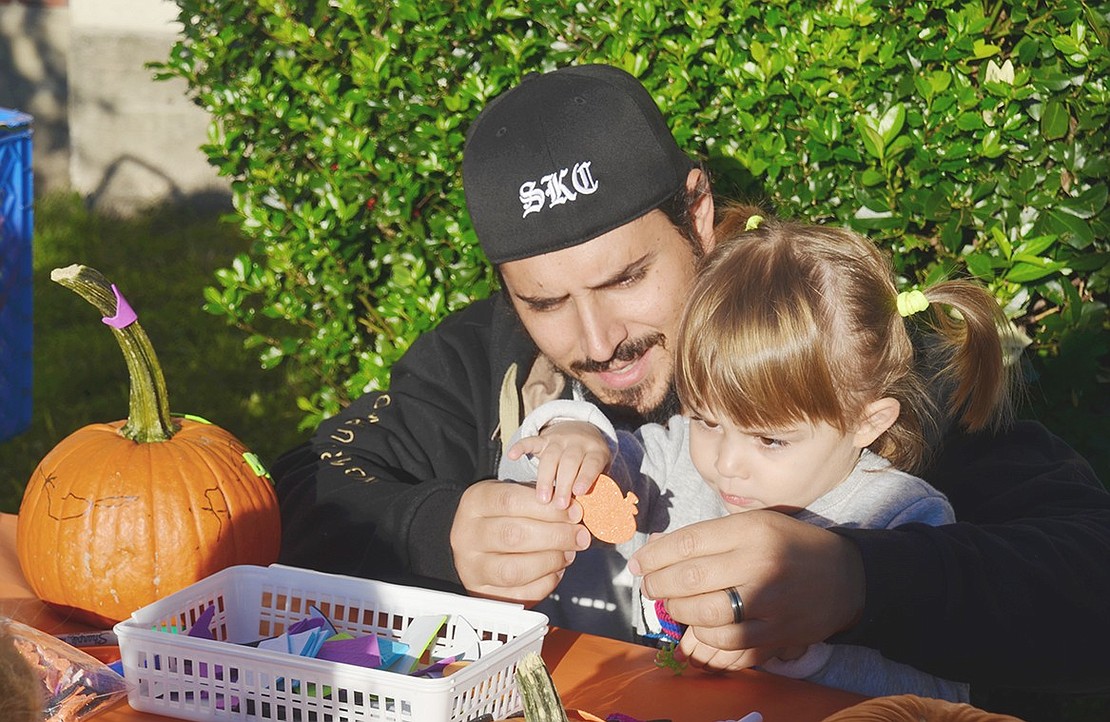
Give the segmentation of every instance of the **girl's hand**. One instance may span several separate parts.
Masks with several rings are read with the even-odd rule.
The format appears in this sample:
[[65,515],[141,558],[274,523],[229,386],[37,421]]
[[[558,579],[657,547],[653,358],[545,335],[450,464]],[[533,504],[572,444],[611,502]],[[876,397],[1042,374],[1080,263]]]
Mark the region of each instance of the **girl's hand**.
[[539,435],[522,439],[514,444],[508,451],[509,458],[516,460],[527,453],[539,459],[536,490],[538,500],[543,503],[553,502],[557,508],[564,509],[569,507],[572,494],[582,494],[589,490],[599,475],[607,469],[611,461],[611,452],[608,442],[602,432],[591,423],[579,421],[556,421],[545,426]]

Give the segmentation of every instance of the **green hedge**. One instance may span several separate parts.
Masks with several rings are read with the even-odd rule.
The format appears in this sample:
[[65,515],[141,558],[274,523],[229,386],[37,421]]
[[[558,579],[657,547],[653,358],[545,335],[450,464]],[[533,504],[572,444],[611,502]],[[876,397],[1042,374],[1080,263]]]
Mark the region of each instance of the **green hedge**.
[[493,291],[496,280],[478,249],[465,209],[459,170],[465,131],[482,106],[526,73],[574,63],[607,61],[640,77],[665,111],[683,148],[708,162],[719,195],[757,200],[787,215],[852,226],[893,250],[906,284],[968,271],[985,281],[1034,343],[1025,358],[1053,397],[1077,406],[1106,399],[1108,251],[1108,3],[1058,2],[866,2],[752,2],[448,1],[179,0],[184,33],[157,74],[187,80],[193,98],[213,116],[206,154],[232,184],[237,218],[254,243],[250,253],[233,259],[206,293],[206,308],[242,329],[266,367],[291,361],[305,381],[305,425],[314,424],[366,390],[387,384],[390,367],[413,339],[451,311]]

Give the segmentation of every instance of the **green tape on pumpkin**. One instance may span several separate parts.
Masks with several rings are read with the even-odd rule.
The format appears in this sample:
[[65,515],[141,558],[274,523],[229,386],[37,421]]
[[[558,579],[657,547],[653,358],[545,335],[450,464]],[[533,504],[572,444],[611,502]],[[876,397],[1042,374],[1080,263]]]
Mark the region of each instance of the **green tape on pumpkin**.
[[271,478],[268,472],[257,456],[257,455],[252,452],[243,453],[243,459],[257,476],[267,478]]

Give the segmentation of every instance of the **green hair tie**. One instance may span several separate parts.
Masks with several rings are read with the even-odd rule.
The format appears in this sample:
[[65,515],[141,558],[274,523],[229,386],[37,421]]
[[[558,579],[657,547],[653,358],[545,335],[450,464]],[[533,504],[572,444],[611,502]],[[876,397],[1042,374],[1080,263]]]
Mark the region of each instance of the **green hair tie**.
[[927,309],[930,304],[924,293],[918,290],[900,292],[897,296],[896,303],[897,309],[901,317],[907,317]]

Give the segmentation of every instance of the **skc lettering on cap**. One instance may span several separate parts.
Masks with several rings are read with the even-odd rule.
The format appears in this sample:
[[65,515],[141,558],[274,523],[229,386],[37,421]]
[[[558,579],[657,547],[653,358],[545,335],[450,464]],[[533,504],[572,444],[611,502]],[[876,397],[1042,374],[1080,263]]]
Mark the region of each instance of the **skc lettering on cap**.
[[[576,163],[571,170],[566,168],[547,174],[538,181],[528,181],[522,184],[519,191],[519,196],[523,209],[522,219],[532,213],[541,211],[546,207],[552,207],[576,200],[580,194],[587,195],[597,192],[598,184],[592,175],[590,161]],[[569,179],[570,186],[566,185]]]

